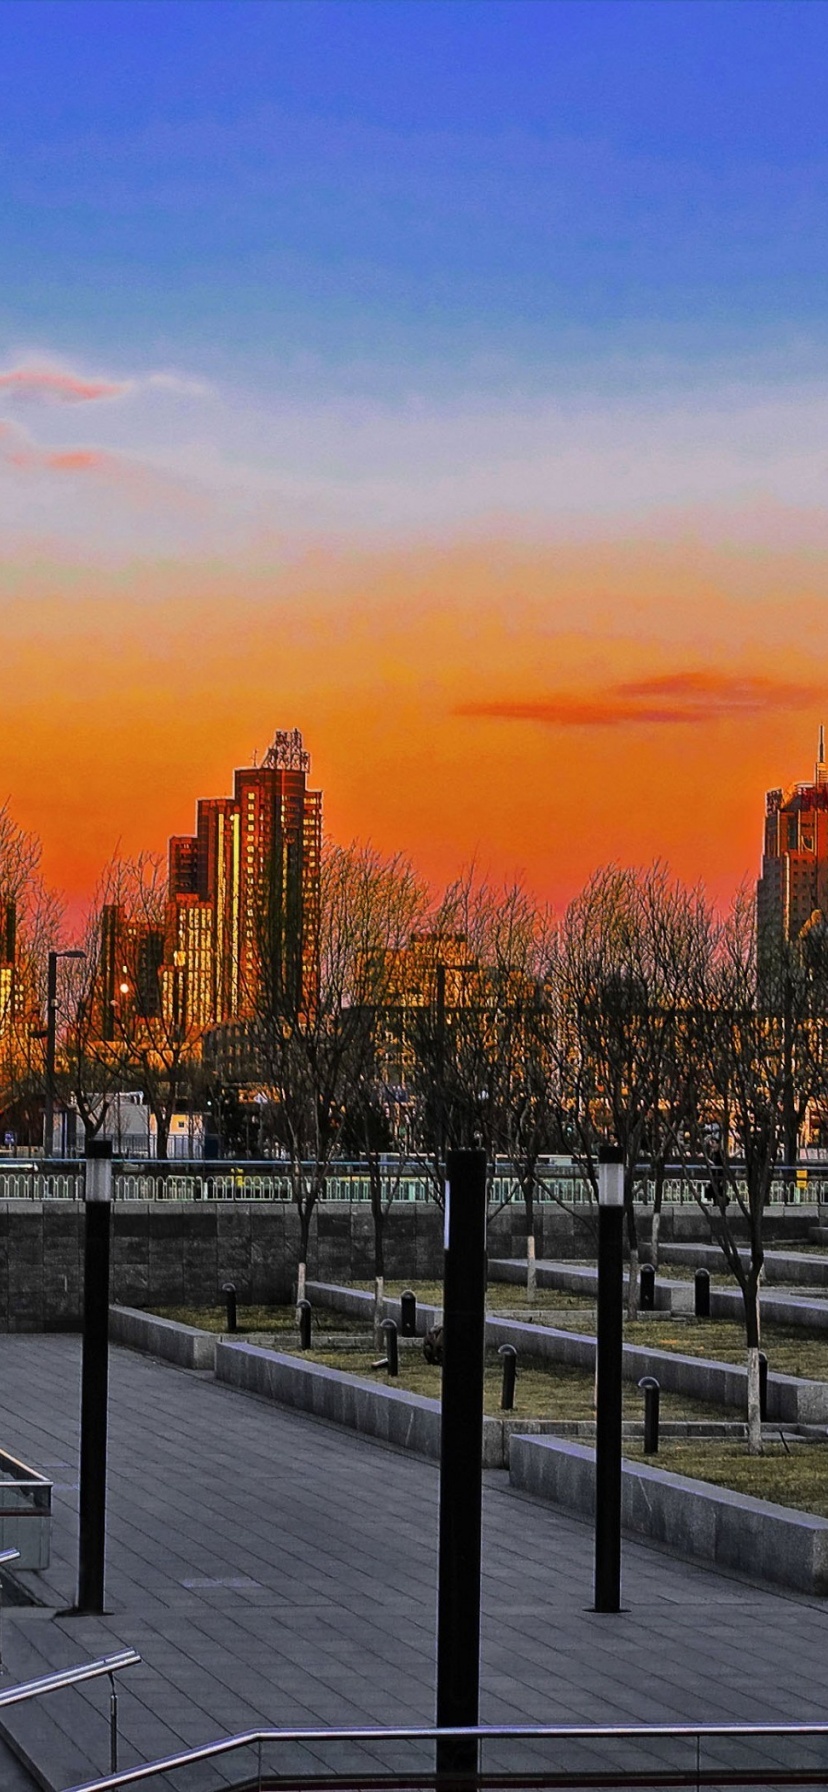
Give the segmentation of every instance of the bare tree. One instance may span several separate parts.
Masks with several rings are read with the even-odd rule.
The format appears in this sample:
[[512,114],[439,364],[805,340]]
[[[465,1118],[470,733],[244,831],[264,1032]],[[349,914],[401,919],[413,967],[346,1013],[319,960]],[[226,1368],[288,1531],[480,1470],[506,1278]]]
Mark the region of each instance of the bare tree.
[[[801,1111],[826,1078],[826,960],[815,943],[775,941],[771,970],[766,949],[761,974],[758,961],[755,906],[751,894],[743,888],[719,928],[713,953],[697,988],[693,1014],[692,1056],[697,1070],[692,1119],[685,1131],[690,1154],[707,1165],[709,1180],[701,1204],[743,1298],[747,1351],[747,1407],[749,1451],[761,1453],[759,1367],[765,1212],[789,1121],[791,1078]],[[741,1250],[737,1227],[740,1219],[747,1233],[747,1252]]]
[[666,868],[658,863],[643,872],[611,866],[596,872],[566,911],[559,933],[555,983],[560,1016],[558,1031],[559,1073],[573,1148],[597,1198],[597,1144],[608,1135],[624,1150],[624,1196],[629,1265],[628,1311],[633,1317],[638,1305],[639,1239],[635,1200],[635,1173],[646,1153],[653,1152],[662,1170],[676,1130],[678,1115],[689,1102],[683,1060],[688,1011],[708,949],[710,919],[702,894],[671,881]]
[[314,971],[300,983],[285,973],[278,943],[283,933],[278,886],[264,882],[259,933],[259,983],[255,992],[257,1045],[263,1073],[272,1095],[276,1136],[289,1161],[292,1193],[300,1227],[297,1299],[303,1298],[311,1223],[349,1108],[355,1113],[376,1068],[376,1017],[388,997],[390,955],[401,946],[422,903],[420,886],[409,864],[399,855],[386,861],[369,845],[336,846],[328,841],[322,855],[319,913],[314,938],[305,941],[306,962]]
[[171,949],[166,872],[162,859],[145,853],[134,859],[113,862],[108,874],[109,900],[100,910],[103,934],[102,971],[108,990],[103,999],[110,1009],[101,1015],[103,1038],[111,1041],[121,1073],[139,1084],[155,1122],[157,1156],[163,1159],[168,1155],[169,1132],[189,1066],[198,1057],[205,1025],[193,1017],[189,1000],[186,954]]

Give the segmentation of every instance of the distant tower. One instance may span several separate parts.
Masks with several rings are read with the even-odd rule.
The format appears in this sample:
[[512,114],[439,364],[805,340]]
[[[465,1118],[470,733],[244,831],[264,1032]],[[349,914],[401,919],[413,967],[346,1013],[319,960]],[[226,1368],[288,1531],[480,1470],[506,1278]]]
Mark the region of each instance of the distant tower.
[[760,956],[768,967],[779,944],[799,937],[811,921],[828,916],[828,767],[825,761],[824,727],[820,725],[817,758],[812,782],[798,782],[788,788],[767,791],[762,871],[757,886],[757,925]]
[[308,788],[310,759],[299,730],[278,730],[261,763],[235,771],[233,796],[199,799],[196,836],[172,838],[169,850],[170,910],[167,955],[185,966],[188,1018],[201,1026],[243,1020],[255,1013],[261,985],[263,927],[268,935],[268,975],[276,979],[291,1005],[312,1006],[316,984],[322,829],[322,794]]

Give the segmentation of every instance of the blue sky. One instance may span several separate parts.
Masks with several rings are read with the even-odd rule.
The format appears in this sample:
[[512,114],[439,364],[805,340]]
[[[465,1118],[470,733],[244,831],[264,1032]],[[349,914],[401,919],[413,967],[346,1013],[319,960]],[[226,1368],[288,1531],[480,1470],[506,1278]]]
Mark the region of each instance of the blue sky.
[[727,358],[813,374],[825,342],[824,293],[828,264],[828,13],[822,0],[626,4],[622,1],[368,0],[190,3],[21,4],[8,0],[0,10],[0,148],[4,197],[0,329],[10,349],[31,343],[65,356],[184,364],[207,375],[304,390],[348,390],[385,396],[475,388],[531,390],[547,380],[635,384],[635,360],[644,353],[656,379],[679,385]]

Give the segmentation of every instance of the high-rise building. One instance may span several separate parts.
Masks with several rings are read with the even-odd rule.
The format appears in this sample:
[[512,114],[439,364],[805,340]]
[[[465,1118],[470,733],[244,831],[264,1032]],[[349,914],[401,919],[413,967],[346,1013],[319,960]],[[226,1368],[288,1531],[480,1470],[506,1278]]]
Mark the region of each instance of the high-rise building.
[[16,905],[12,900],[0,901],[0,1031],[13,1020],[16,1003],[15,976],[16,954]]
[[322,832],[322,794],[308,788],[310,761],[299,730],[278,731],[261,764],[235,771],[232,796],[199,799],[195,836],[171,838],[169,850],[169,907],[166,960],[162,975],[176,992],[174,1001],[182,1007],[188,1025],[203,1027],[245,1020],[255,1012],[265,978],[279,988],[289,1006],[309,1006],[313,1001],[316,978]]
[[799,938],[817,919],[828,919],[828,767],[825,760],[824,730],[821,726],[813,780],[795,783],[788,788],[767,791],[762,871],[757,886],[757,930],[760,960],[768,969],[781,943]]

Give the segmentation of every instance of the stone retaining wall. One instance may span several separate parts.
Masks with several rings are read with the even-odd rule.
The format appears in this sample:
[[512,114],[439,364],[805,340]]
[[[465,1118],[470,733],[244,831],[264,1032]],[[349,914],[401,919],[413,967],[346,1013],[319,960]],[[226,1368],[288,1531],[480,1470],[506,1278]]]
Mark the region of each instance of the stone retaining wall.
[[[681,1555],[810,1594],[828,1594],[828,1520],[742,1495],[647,1465],[624,1461],[622,1472],[622,1528],[630,1534],[663,1544]],[[548,1438],[513,1438],[509,1480],[518,1489],[548,1500],[585,1518],[594,1513],[595,1451],[579,1444]]]

